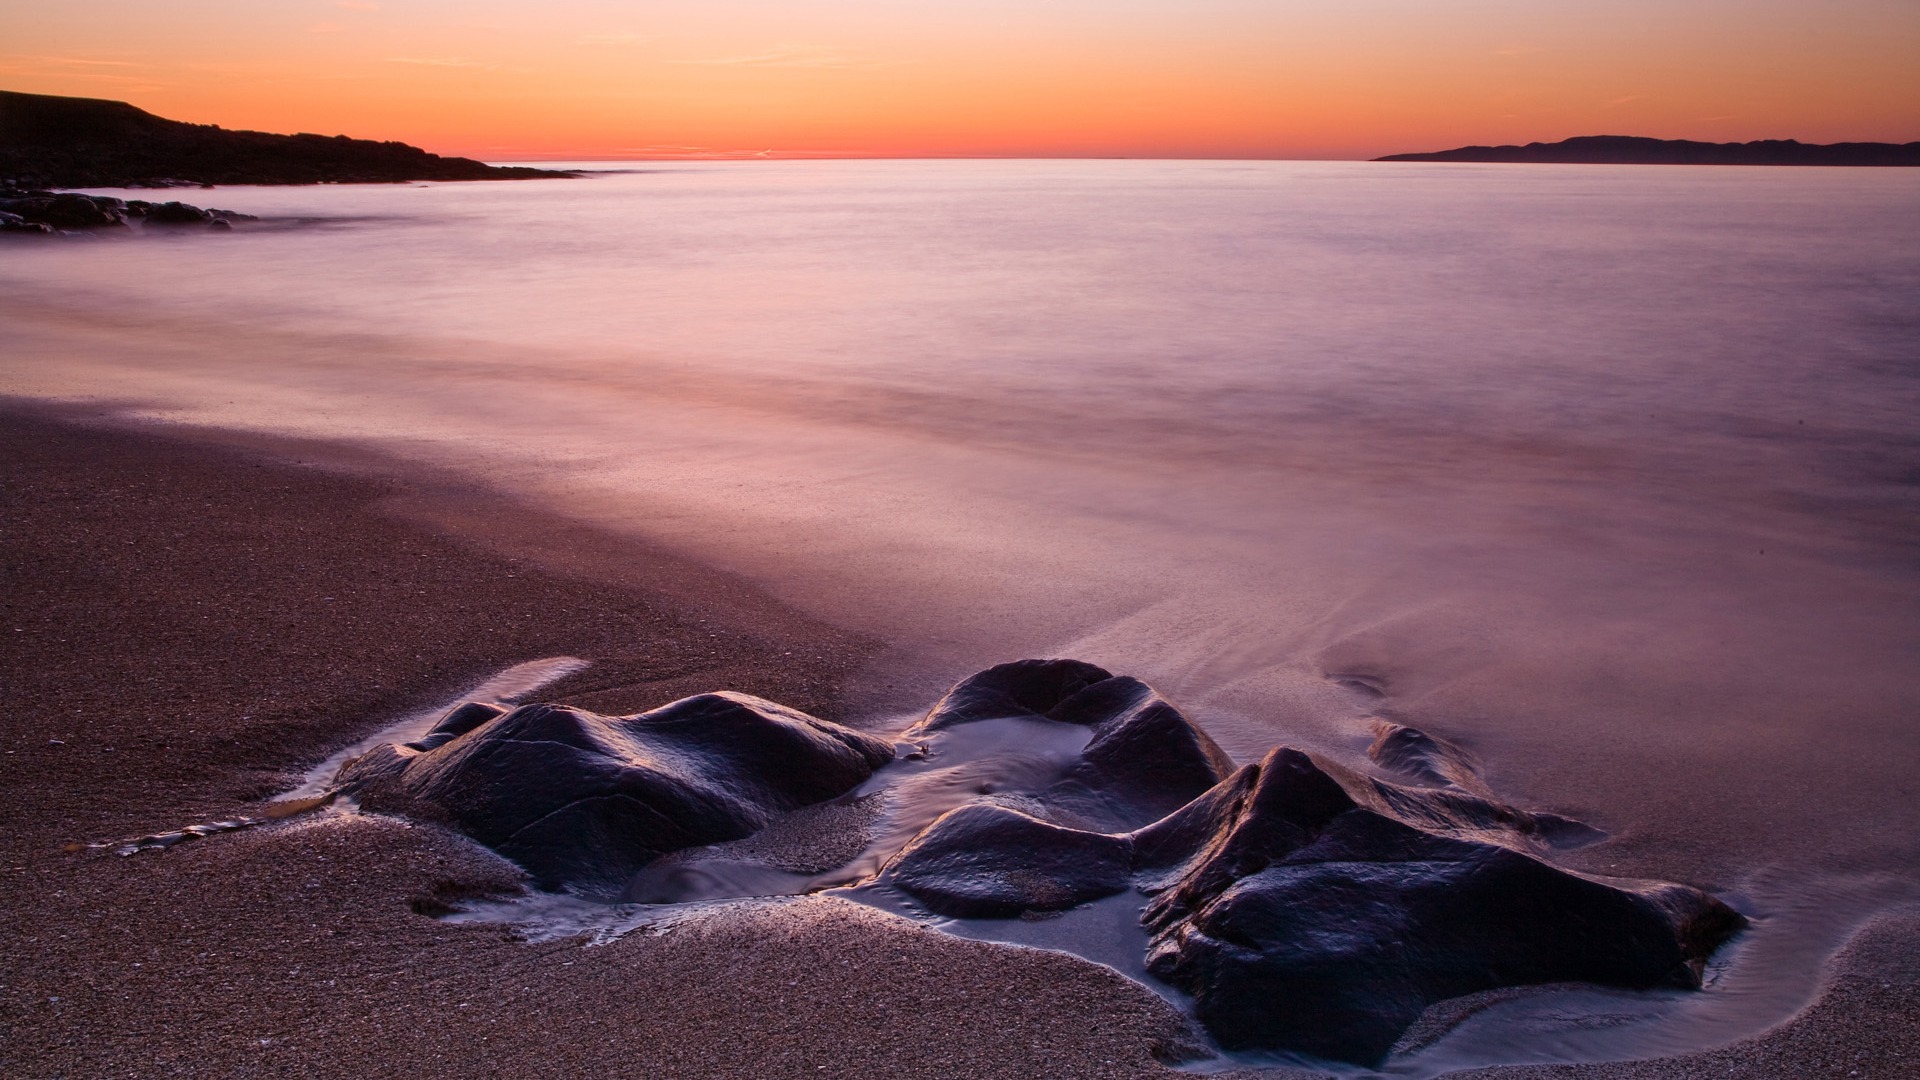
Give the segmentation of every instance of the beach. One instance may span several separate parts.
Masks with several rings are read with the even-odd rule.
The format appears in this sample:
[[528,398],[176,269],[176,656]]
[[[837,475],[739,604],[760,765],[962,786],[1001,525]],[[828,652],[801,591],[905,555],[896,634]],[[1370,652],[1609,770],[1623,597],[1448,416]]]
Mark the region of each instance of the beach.
[[[511,867],[428,821],[321,810],[122,858],[130,839],[257,815],[322,762],[517,665],[573,656],[590,663],[535,696],[617,716],[715,689],[746,692],[881,736],[904,732],[961,678],[1022,657],[1070,657],[1149,684],[1217,746],[1220,776],[1288,746],[1351,775],[1384,776],[1371,748],[1383,725],[1411,727],[1453,747],[1474,788],[1517,813],[1580,822],[1542,858],[1593,881],[1669,881],[1716,896],[1748,921],[1706,964],[1699,994],[1554,990],[1456,999],[1416,1026],[1385,1068],[1407,1078],[1505,1066],[1576,1075],[1778,1075],[1783,1066],[1895,1071],[1908,1059],[1920,856],[1912,826],[1920,689],[1920,471],[1912,298],[1920,287],[1920,192],[1893,170],[1740,170],[1214,161],[690,162],[515,185],[225,188],[220,204],[259,218],[219,234],[27,238],[0,263],[0,387],[9,405],[6,815],[11,871],[7,1049],[29,1076],[143,1070],[163,1045],[183,1069],[226,1075],[253,1065],[203,1057],[209,1044],[291,1056],[369,1045],[413,1073],[483,1014],[525,1041],[511,1072],[559,1068],[533,1048],[560,1039],[639,1071],[973,1075],[1152,1072],[1185,1055],[1186,1000],[1150,976],[1121,896],[1053,920],[904,921],[834,896],[690,908],[602,948],[544,932],[435,919],[472,903],[513,923]],[[562,1016],[600,1016],[614,997],[643,1047],[603,1048]],[[1079,958],[964,942],[962,935],[1052,943]],[[1006,753],[1045,758],[1050,735],[1026,728]]]
[[[16,1077],[145,1076],[1163,1076],[1195,1038],[1178,1009],[1113,972],[1066,955],[965,941],[839,900],[765,901],[593,948],[576,939],[528,946],[499,927],[448,924],[431,917],[464,899],[517,890],[512,866],[434,825],[325,811],[126,858],[88,846],[253,811],[329,751],[496,669],[534,656],[572,654],[595,663],[542,695],[618,713],[720,686],[759,693],[831,717],[841,714],[843,686],[877,644],[781,608],[736,579],[624,542],[621,560],[590,560],[587,530],[416,470],[339,454],[323,470],[319,446],[118,428],[16,408],[5,416],[7,554],[4,787],[7,949],[0,1068]],[[1883,915],[1840,954],[1813,1006],[1781,1028],[1720,1050],[1652,1062],[1501,1068],[1461,1074],[1486,1077],[1903,1076],[1920,1058],[1912,1005],[1920,989],[1920,916]],[[423,525],[424,507],[463,504],[465,528]],[[545,533],[571,541],[539,552],[525,538]]]
[[[526,656],[572,652],[596,664],[553,694],[609,711],[637,710],[718,686],[753,691],[833,716],[837,681],[872,645],[776,609],[738,584],[705,579],[705,607],[626,583],[571,576],[411,525],[382,507],[431,490],[388,478],[344,477],[149,435],[76,428],[13,414],[6,419],[8,558],[4,836],[8,874],[3,1072],[20,1077],[329,1075],[468,1076],[1158,1075],[1151,1047],[1179,1036],[1181,1017],[1148,991],[1076,959],[969,943],[838,901],[778,905],[661,937],[634,936],[603,948],[522,945],[497,928],[449,927],[415,910],[518,887],[513,867],[445,831],[386,818],[321,816],[282,822],[130,858],[65,846],[126,838],[252,811],[339,743]],[[647,572],[687,575],[687,566],[630,552]],[[499,503],[469,506],[491,518],[516,512]]]

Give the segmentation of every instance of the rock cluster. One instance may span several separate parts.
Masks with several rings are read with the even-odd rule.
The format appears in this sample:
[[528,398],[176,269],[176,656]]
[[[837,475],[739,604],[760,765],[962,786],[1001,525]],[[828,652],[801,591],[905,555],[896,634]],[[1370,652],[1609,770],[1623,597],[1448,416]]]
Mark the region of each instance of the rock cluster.
[[204,209],[176,201],[156,202],[62,192],[0,188],[0,232],[49,234],[66,231],[124,227],[134,222],[149,226],[197,226],[230,230],[235,222],[259,220],[254,216],[221,209]]
[[[1077,755],[1000,791],[989,785],[918,830],[865,887],[897,890],[946,918],[1001,919],[1055,912],[1132,890],[1142,898],[1148,971],[1191,995],[1196,1015],[1227,1050],[1296,1053],[1366,1065],[1378,1064],[1426,1007],[1449,998],[1502,987],[1577,981],[1626,988],[1698,988],[1705,961],[1745,920],[1713,896],[1681,884],[1593,879],[1549,864],[1554,848],[1591,842],[1601,834],[1562,817],[1527,812],[1494,799],[1463,749],[1414,729],[1381,721],[1369,757],[1388,780],[1284,746],[1237,770],[1217,745],[1146,684],[1075,660],[1027,660],[998,666],[958,683],[904,739],[921,747],[894,768],[935,769],[968,725],[1077,725],[1087,740]],[[342,787],[366,802],[439,817],[519,862],[542,884],[610,895],[659,855],[743,837],[791,811],[848,793],[893,759],[890,743],[756,699],[716,693],[634,717],[608,718],[553,706],[463,706],[418,744],[380,747],[342,770]]]
[[752,696],[719,692],[688,698],[638,716],[612,717],[541,703],[507,710],[477,702],[462,706],[414,744],[380,746],[343,766],[339,785],[371,808],[385,807],[443,820],[523,866],[542,888],[571,887],[597,895],[616,897],[629,879],[663,853],[747,837],[780,816],[849,791],[894,757],[892,743]]
[[[1059,910],[1133,888],[1145,897],[1151,974],[1192,994],[1196,1015],[1227,1050],[1300,1052],[1364,1064],[1377,1064],[1428,1005],[1497,987],[1575,981],[1630,988],[1697,987],[1707,956],[1744,923],[1740,916],[1704,892],[1676,884],[1594,880],[1553,867],[1542,858],[1557,845],[1592,841],[1598,833],[1558,816],[1528,813],[1493,800],[1459,748],[1407,727],[1383,724],[1370,756],[1409,783],[1366,776],[1285,746],[1234,772],[1208,738],[1143,684],[1074,661],[1025,661],[988,670],[959,685],[932,713],[921,731],[1005,715],[1026,715],[1092,726],[1093,739],[1059,784],[1012,807],[979,801],[941,816],[890,863],[884,876],[936,913],[956,917],[1005,917]],[[1174,799],[1181,803],[1154,821],[1140,817]]]

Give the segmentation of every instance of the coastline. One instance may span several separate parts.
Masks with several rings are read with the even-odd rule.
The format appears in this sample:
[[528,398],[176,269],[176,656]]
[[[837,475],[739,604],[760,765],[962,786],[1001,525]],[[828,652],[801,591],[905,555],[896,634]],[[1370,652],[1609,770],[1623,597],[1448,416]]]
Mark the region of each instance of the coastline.
[[[529,947],[488,926],[449,926],[416,913],[461,897],[513,889],[517,875],[496,858],[435,828],[340,814],[296,819],[126,860],[62,845],[117,839],[248,810],[332,749],[510,663],[565,653],[597,663],[544,693],[604,711],[634,711],[706,689],[740,689],[838,719],[880,646],[791,613],[734,579],[370,459],[348,472],[264,460],[260,441],[207,446],[152,432],[74,427],[47,410],[0,411],[8,463],[6,737],[0,823],[14,945],[6,964],[1,1062],[10,1075],[337,1073],[341,1075],[952,1076],[1155,1076],[1186,1037],[1182,1017],[1147,989],[1072,957],[968,942],[834,900],[775,903],[590,950],[576,940]],[[1782,1029],[1724,1050],[1655,1062],[1483,1069],[1479,1077],[1611,1077],[1889,1075],[1920,1057],[1911,1004],[1920,985],[1920,918],[1884,917],[1841,955],[1823,1000]]]
[[[1182,1018],[1151,992],[1076,959],[967,942],[839,901],[805,901],[598,948],[521,944],[495,926],[453,926],[416,913],[458,897],[513,890],[519,876],[492,854],[440,830],[369,816],[299,818],[126,859],[63,845],[113,840],[247,811],[332,749],[511,662],[569,652],[598,662],[550,692],[604,710],[634,710],[719,686],[746,690],[835,716],[838,687],[872,645],[794,616],[766,637],[768,607],[742,587],[707,589],[708,604],[584,580],[452,542],[379,509],[412,492],[406,480],[335,476],[140,432],[78,428],[14,410],[0,417],[7,458],[7,647],[0,813],[10,943],[0,999],[0,1070],[11,1076],[162,1075],[520,1076],[1163,1075],[1150,1047],[1179,1034]],[[640,573],[690,570],[631,548]],[[513,508],[468,504],[479,519],[502,521]]]

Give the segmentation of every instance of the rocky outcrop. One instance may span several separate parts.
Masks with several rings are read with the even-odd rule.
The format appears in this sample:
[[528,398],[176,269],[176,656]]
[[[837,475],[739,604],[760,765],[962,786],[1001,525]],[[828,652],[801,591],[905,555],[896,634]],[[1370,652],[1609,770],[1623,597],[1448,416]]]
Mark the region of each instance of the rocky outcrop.
[[1236,773],[1213,742],[1145,684],[1076,661],[1023,661],[994,668],[959,683],[908,736],[931,736],[964,724],[1011,716],[1090,726],[1093,737],[1056,783],[1034,792],[986,797],[941,816],[897,855],[881,877],[938,915],[966,918],[1004,918],[1059,910],[1135,888],[1145,898],[1151,974],[1192,994],[1196,1014],[1226,1049],[1301,1052],[1361,1064],[1379,1063],[1405,1029],[1436,1001],[1500,987],[1576,981],[1628,988],[1697,987],[1706,957],[1744,923],[1739,915],[1703,892],[1680,885],[1596,880],[1556,868],[1544,860],[1555,849],[1597,841],[1602,833],[1562,816],[1521,810],[1495,799],[1465,748],[1404,725],[1378,721],[1369,757],[1395,779],[1365,775],[1284,746]]
[[663,853],[747,837],[783,814],[844,794],[894,757],[891,743],[751,696],[721,693],[688,698],[638,716],[610,717],[552,705],[529,705],[506,711],[477,703],[457,710],[417,744],[380,746],[343,767],[339,787],[371,807],[386,807],[442,820],[523,866],[544,889],[567,887],[598,895],[616,896],[634,874]]
[[[1104,817],[1122,829],[1138,826],[1168,815],[1204,793],[1233,771],[1233,761],[1203,732],[1149,686],[1131,677],[1114,677],[1086,688],[1050,712],[1052,720],[1089,725],[1094,733],[1080,760],[1048,795],[1056,803],[1078,806],[1085,817]],[[1098,804],[1099,813],[1088,808],[1088,802]]]
[[1110,672],[1095,665],[1075,660],[1029,660],[1001,664],[967,678],[954,685],[910,732],[909,736],[930,734],[958,724],[1010,717],[1052,719],[1050,714],[1081,691],[1113,678]]
[[1058,911],[1125,890],[1131,883],[1132,844],[1126,837],[1066,828],[1002,805],[976,803],[943,815],[903,850],[889,870],[892,883],[941,915],[963,918],[1010,918],[1029,913]]
[[0,190],[0,210],[29,223],[43,225],[50,229],[86,229],[123,226],[126,222],[123,205],[116,199],[38,191]]
[[256,217],[227,210],[201,208],[175,201],[160,203],[72,193],[0,188],[0,231],[42,233],[122,228],[130,224],[230,228],[234,222],[255,221]]
[[[1464,747],[1401,724],[1377,720],[1369,766],[1349,767],[1285,746],[1238,770],[1209,738],[1146,684],[1076,660],[1024,660],[963,679],[905,737],[919,746],[895,764],[891,743],[754,698],[703,694],[636,717],[610,718],[555,706],[462,706],[416,744],[379,747],[342,770],[342,789],[369,804],[440,818],[523,865],[541,885],[648,903],[816,889],[861,880],[857,893],[903,895],[928,914],[959,919],[1041,917],[1130,892],[1139,898],[1148,972],[1191,995],[1194,1011],[1222,1047],[1377,1065],[1429,1005],[1498,988],[1578,981],[1624,988],[1698,988],[1706,960],[1745,920],[1713,896],[1680,884],[1598,879],[1552,866],[1552,852],[1602,835],[1565,817],[1519,809],[1495,798]],[[881,853],[849,846],[834,859],[870,867],[853,878],[817,874],[826,863],[794,855],[836,810],[869,823]],[[843,796],[885,767],[857,799]],[[741,841],[760,830],[780,842]],[[891,804],[887,822],[866,816]],[[917,799],[937,801],[916,818]]]
[[923,738],[966,723],[1020,717],[1090,728],[1091,738],[1078,760],[1043,797],[1057,815],[1071,813],[1082,823],[1123,831],[1156,820],[1202,794],[1232,771],[1232,762],[1217,745],[1146,684],[1076,660],[1023,660],[996,666],[959,682],[906,737]]
[[288,135],[226,129],[163,119],[124,102],[0,91],[0,177],[23,187],[96,187],[397,182],[423,180],[479,180],[569,177],[577,174],[530,168],[489,166],[470,159],[439,156],[406,144],[310,134]]
[[1524,814],[1498,815],[1346,773],[1296,750],[1281,748],[1237,774],[1200,803],[1144,831],[1136,840],[1143,886],[1155,894],[1143,917],[1152,934],[1148,970],[1193,995],[1196,1014],[1225,1048],[1240,1050],[1288,1050],[1364,1064],[1381,1062],[1401,1032],[1436,1001],[1500,987],[1575,981],[1630,988],[1697,988],[1706,959],[1744,920],[1704,892],[1679,885],[1596,880],[1552,867],[1540,859]]

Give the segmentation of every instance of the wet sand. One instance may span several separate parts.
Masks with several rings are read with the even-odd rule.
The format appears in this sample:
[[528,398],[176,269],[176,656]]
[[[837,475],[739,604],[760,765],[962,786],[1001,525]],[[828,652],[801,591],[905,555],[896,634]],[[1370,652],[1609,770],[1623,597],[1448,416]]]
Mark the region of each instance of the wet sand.
[[[447,925],[429,916],[452,901],[516,888],[514,869],[473,845],[429,826],[325,812],[125,859],[76,846],[250,812],[331,751],[512,662],[570,653],[595,664],[541,695],[618,713],[721,687],[759,693],[836,720],[847,717],[881,646],[784,610],[734,579],[427,477],[332,453],[328,471],[298,465],[323,447],[217,445],[15,412],[0,418],[5,487],[4,711],[0,711],[0,898],[8,939],[0,960],[0,1072],[10,1076],[1171,1076],[1159,1060],[1188,1040],[1182,1016],[1150,991],[1073,957],[966,942],[841,901],[807,900],[749,906],[598,948],[571,941],[526,946],[497,928]],[[1841,954],[1823,998],[1788,1026],[1725,1050],[1649,1063],[1486,1070],[1485,1077],[1900,1076],[1920,1065],[1920,916],[1884,917]]]

